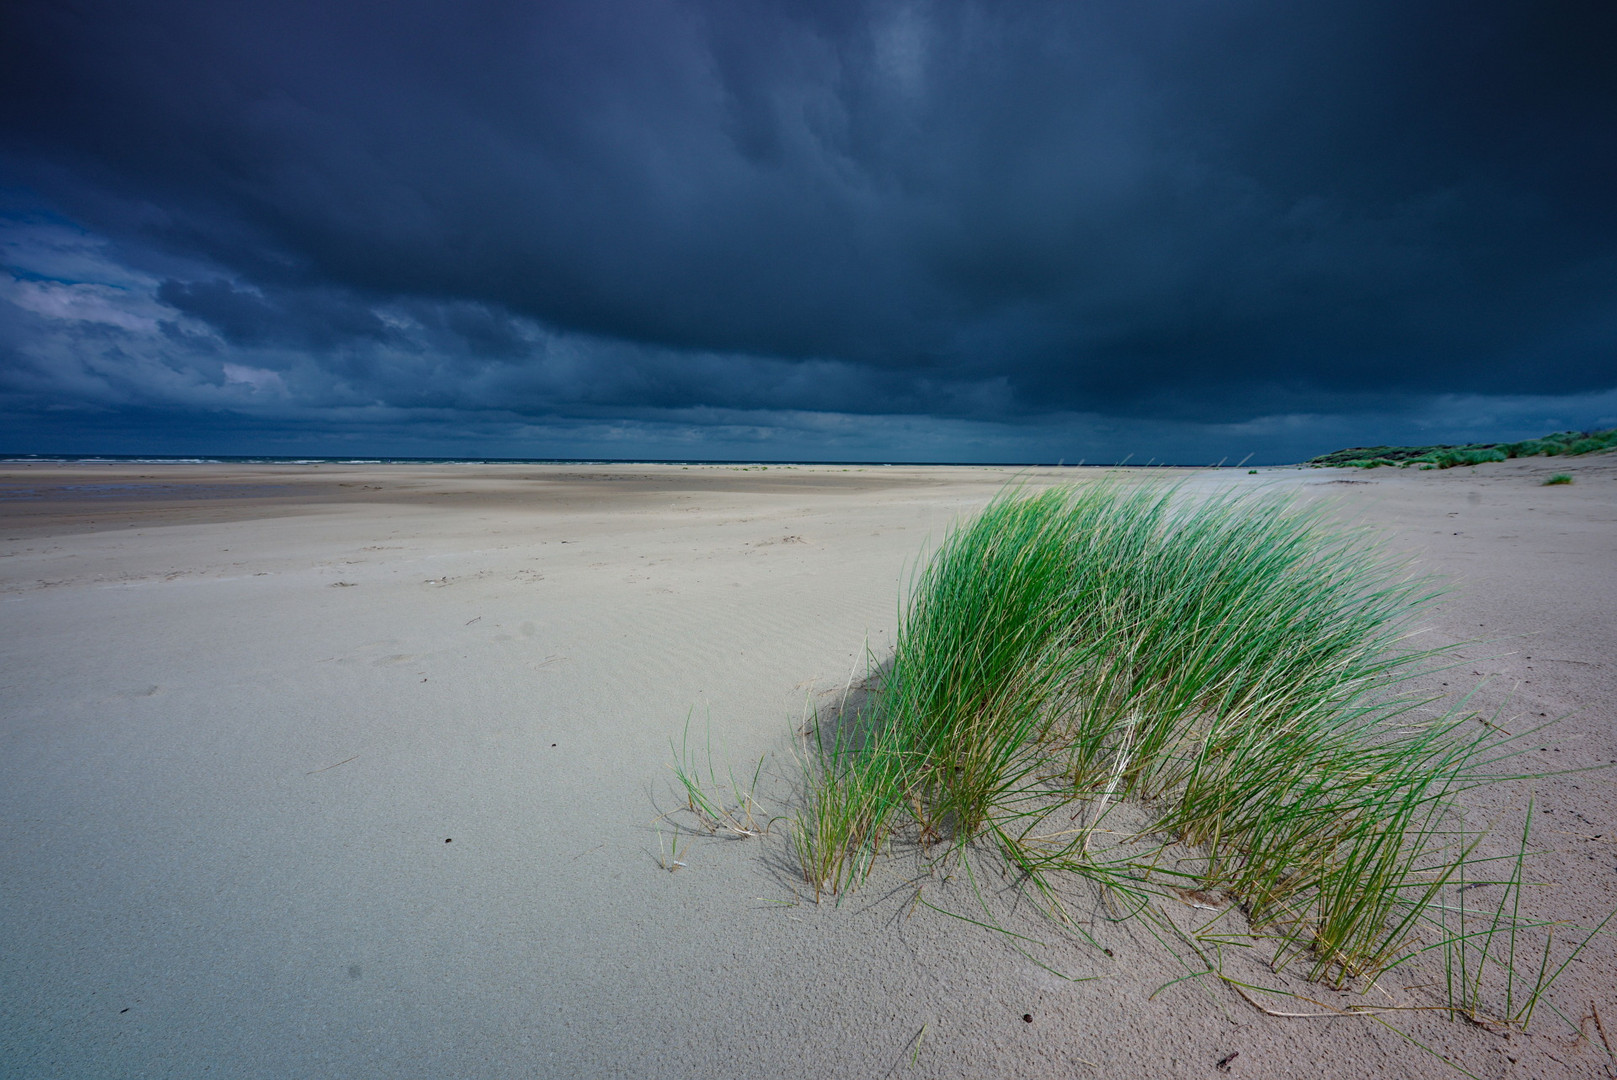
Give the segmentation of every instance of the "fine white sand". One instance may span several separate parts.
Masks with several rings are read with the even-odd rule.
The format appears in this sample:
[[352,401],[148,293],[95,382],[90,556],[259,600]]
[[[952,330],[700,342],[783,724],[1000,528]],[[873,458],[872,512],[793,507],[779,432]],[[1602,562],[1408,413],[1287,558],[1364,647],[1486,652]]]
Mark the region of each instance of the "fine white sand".
[[[744,776],[763,758],[759,795],[774,813],[791,812],[793,729],[891,643],[904,578],[957,516],[981,506],[1005,481],[1087,480],[1098,470],[801,467],[265,466],[34,465],[0,468],[0,1075],[20,1077],[537,1077],[1218,1076],[1329,1077],[1453,1075],[1437,1054],[1480,1076],[1602,1076],[1610,1062],[1591,1015],[1617,1040],[1617,950],[1604,938],[1571,965],[1529,1035],[1505,1036],[1422,1012],[1326,1020],[1268,1018],[1206,977],[1152,993],[1188,970],[1137,924],[1091,920],[1101,951],[1029,913],[999,879],[980,882],[998,919],[1042,945],[997,935],[914,901],[982,919],[967,883],[898,856],[843,902],[815,905],[797,877],[783,823],[761,839],[683,839],[676,873],[659,865],[677,805],[669,744],[685,731]],[[1519,461],[1446,472],[1277,470],[1184,474],[1189,483],[1294,486],[1390,533],[1390,543],[1454,586],[1424,641],[1465,641],[1450,689],[1485,684],[1473,702],[1510,731],[1567,714],[1531,744],[1532,767],[1574,769],[1617,760],[1617,459]],[[1609,771],[1536,782],[1534,914],[1592,925],[1617,905],[1617,804]],[[1478,794],[1474,819],[1519,823],[1526,785]],[[1540,485],[1563,470],[1576,484]]]

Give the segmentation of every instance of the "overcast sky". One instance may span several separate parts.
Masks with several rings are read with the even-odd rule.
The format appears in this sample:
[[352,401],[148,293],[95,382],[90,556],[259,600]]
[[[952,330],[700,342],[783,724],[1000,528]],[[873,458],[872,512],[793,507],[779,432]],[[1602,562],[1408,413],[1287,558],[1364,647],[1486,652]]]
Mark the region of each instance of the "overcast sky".
[[1617,423],[1617,3],[1547,0],[1073,0],[958,3],[768,0],[446,1],[0,0],[0,451],[891,460],[1288,461],[1352,444],[1510,438]]

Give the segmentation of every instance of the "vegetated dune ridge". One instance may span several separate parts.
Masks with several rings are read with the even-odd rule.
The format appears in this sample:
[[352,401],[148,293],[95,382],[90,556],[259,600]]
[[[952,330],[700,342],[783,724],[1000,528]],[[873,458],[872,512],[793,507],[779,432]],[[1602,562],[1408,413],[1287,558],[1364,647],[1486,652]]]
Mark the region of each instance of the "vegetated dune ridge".
[[[933,872],[902,848],[838,903],[811,903],[780,821],[762,838],[680,837],[671,743],[687,729],[705,775],[709,737],[721,787],[748,785],[761,758],[760,818],[790,813],[800,777],[791,755],[806,703],[826,706],[891,646],[906,576],[957,517],[982,507],[1005,482],[1083,482],[1102,470],[675,466],[197,466],[30,464],[0,470],[0,866],[0,1074],[19,1077],[164,1075],[621,1076],[1196,1076],[1275,1076],[1457,1075],[1438,1055],[1479,1076],[1602,1076],[1610,1062],[1592,1014],[1617,1038],[1617,948],[1598,938],[1563,974],[1526,1035],[1493,1032],[1422,1011],[1326,1019],[1270,1018],[1205,975],[1160,988],[1200,963],[1092,903],[1086,928],[1102,949],[1039,918],[998,875],[976,880],[994,918],[1022,939],[979,928],[986,914],[959,867]],[[1264,485],[1337,501],[1336,514],[1387,529],[1389,545],[1453,586],[1420,643],[1466,642],[1434,683],[1477,690],[1470,705],[1513,732],[1567,714],[1529,746],[1534,771],[1617,762],[1617,460],[1599,454],[1445,470],[1148,471],[1192,486]],[[1591,927],[1617,905],[1617,802],[1609,773],[1585,771],[1468,796],[1472,824],[1500,823],[1493,848],[1507,852],[1531,790],[1535,807],[1524,909]],[[1306,987],[1324,1004],[1426,1001],[1393,972],[1369,1000]],[[1232,945],[1226,971],[1259,981],[1262,965]],[[1176,922],[1208,916],[1189,901]],[[1320,1011],[1277,997],[1281,1011]]]

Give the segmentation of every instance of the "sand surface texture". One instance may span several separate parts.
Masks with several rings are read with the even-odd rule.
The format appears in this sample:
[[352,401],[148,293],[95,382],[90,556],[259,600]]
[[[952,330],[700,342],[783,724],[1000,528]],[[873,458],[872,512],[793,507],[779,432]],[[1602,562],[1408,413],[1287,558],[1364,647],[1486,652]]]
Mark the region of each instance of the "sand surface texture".
[[[934,910],[984,917],[962,878],[901,853],[842,903],[814,904],[797,873],[783,822],[761,838],[677,837],[671,743],[684,732],[747,782],[761,758],[758,798],[775,815],[792,812],[794,729],[891,644],[905,574],[957,516],[981,506],[1015,471],[971,468],[33,465],[0,469],[0,1073],[8,1077],[897,1077],[1458,1076],[1445,1057],[1477,1076],[1604,1076],[1612,1065],[1592,1016],[1617,1040],[1617,950],[1602,938],[1569,967],[1529,1034],[1507,1036],[1419,1011],[1342,1019],[1273,1019],[1206,977],[1161,987],[1190,969],[1137,924],[1091,920],[1101,951],[1034,915],[998,877],[979,883],[1012,939]],[[1534,767],[1572,769],[1617,761],[1617,460],[1521,461],[1446,472],[1273,470],[1183,474],[1189,484],[1270,484],[1339,500],[1339,513],[1389,529],[1390,543],[1454,586],[1427,639],[1469,641],[1441,681],[1481,689],[1474,702],[1507,728],[1568,716],[1531,745]],[[1532,903],[1541,916],[1592,925],[1617,905],[1617,807],[1609,771],[1537,781]],[[1474,817],[1519,822],[1526,785],[1478,794]],[[1070,469],[1022,473],[1031,484],[1097,475]],[[1396,983],[1386,1001],[1430,1001]],[[670,842],[684,867],[663,869]],[[1559,470],[1577,483],[1542,487]]]

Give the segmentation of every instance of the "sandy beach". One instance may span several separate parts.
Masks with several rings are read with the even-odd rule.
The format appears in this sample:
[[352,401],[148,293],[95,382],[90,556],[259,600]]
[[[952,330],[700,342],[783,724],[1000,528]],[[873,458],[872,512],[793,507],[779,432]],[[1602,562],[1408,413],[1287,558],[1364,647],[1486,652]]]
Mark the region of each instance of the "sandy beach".
[[[1211,979],[1187,978],[1184,963],[1136,923],[1094,923],[1104,952],[1024,909],[1007,881],[983,883],[1013,939],[942,912],[982,919],[968,885],[898,856],[842,901],[816,904],[797,873],[784,821],[759,838],[680,835],[672,743],[684,737],[756,785],[766,816],[792,813],[795,731],[891,646],[904,581],[951,524],[1009,483],[1088,482],[1103,470],[983,467],[33,464],[0,465],[0,1075],[8,1077],[902,1077],[1456,1076],[1501,1077],[1605,1076],[1616,1067],[1592,1016],[1617,1046],[1617,937],[1597,939],[1566,970],[1527,1034],[1494,1032],[1422,1010],[1326,1019],[1269,1017]],[[1564,717],[1531,744],[1533,769],[1576,770],[1617,762],[1617,458],[1610,454],[1446,470],[1149,470],[1191,485],[1293,488],[1385,533],[1388,545],[1452,587],[1423,643],[1464,642],[1439,680],[1510,731]],[[1534,916],[1592,926],[1617,906],[1617,800],[1612,771],[1570,773],[1478,792],[1467,811],[1508,830],[1533,795]],[[1388,1005],[1427,1000],[1395,978]]]

